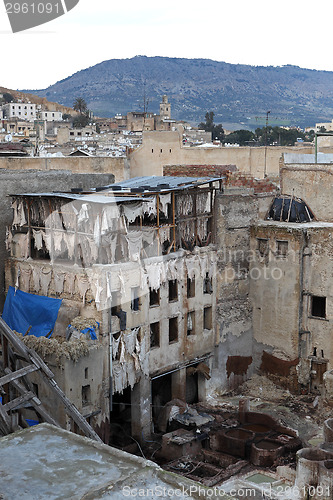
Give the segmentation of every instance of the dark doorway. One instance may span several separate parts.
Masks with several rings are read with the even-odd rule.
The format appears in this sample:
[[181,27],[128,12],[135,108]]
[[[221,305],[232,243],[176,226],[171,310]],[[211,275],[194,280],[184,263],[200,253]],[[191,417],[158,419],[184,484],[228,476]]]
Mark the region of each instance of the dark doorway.
[[171,374],[167,374],[152,380],[151,384],[152,396],[152,402],[153,406],[152,410],[153,420],[154,425],[156,425],[158,416],[163,406],[172,399],[172,381]]
[[124,388],[123,394],[114,393],[112,397],[112,410],[110,414],[110,439],[109,444],[118,448],[123,449],[134,443],[131,437],[131,397],[132,391],[130,387]]

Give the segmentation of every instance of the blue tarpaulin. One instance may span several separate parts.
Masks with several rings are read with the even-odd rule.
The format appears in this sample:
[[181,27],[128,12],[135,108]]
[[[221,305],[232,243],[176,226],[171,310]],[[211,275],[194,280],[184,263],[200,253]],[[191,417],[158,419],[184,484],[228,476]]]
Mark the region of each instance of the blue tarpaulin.
[[[97,338],[96,329],[93,327],[91,326],[81,330],[79,331],[84,334],[89,334],[92,341],[93,340],[97,340]],[[74,331],[76,330],[70,323],[68,326],[68,329],[73,329]],[[97,321],[97,323],[99,329],[99,324]]]
[[31,328],[28,335],[33,335],[37,337],[45,336],[49,336],[52,332],[54,328],[58,313],[62,300],[48,297],[31,294],[9,287],[2,316],[3,320],[7,323],[10,328],[20,333],[25,334],[31,325]]

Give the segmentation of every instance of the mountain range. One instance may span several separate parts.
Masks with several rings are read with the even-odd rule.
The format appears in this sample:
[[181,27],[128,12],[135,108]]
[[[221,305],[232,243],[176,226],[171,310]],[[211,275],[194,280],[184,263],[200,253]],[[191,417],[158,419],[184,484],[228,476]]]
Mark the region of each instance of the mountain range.
[[232,64],[205,59],[193,59],[137,56],[129,59],[111,59],[75,73],[43,90],[29,90],[29,92],[70,107],[78,96],[84,98],[88,106],[97,116],[110,117],[118,113],[125,114],[129,111],[143,111],[145,100],[149,112],[158,113],[162,95],[167,93],[172,111],[172,118],[187,121],[195,125],[204,120],[206,111],[214,111],[214,123],[222,123],[225,128],[253,128],[264,125],[267,111],[269,111],[269,123],[273,125],[312,126],[317,122],[331,121],[333,117],[333,72],[312,70],[289,65],[277,67],[269,67]]

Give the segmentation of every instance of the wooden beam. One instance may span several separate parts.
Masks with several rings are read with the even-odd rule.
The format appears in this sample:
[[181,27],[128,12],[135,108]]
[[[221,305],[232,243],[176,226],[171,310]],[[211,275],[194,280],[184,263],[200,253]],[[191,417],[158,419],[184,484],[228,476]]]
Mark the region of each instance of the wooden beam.
[[12,432],[12,428],[10,418],[6,412],[1,404],[0,405],[0,428],[4,435],[8,434]]
[[31,400],[31,399],[36,397],[36,395],[32,392],[29,391],[24,394],[7,403],[3,406],[3,409],[7,412],[11,410],[17,409],[19,407],[24,403]]
[[28,365],[28,366],[6,375],[0,378],[0,386],[2,386],[14,380],[22,377],[27,374],[35,371],[39,369],[39,368],[34,365]]
[[[54,418],[50,415],[42,404],[40,400],[34,394],[34,398],[30,399],[31,405],[35,410],[42,418],[45,422],[52,424],[59,428],[61,427],[57,421],[53,419]],[[22,395],[26,395],[27,391],[23,384],[14,379],[11,383]],[[8,373],[11,371],[7,368],[4,372]],[[0,407],[1,409],[1,404]]]
[[175,205],[175,192],[172,192],[172,219],[173,233],[173,237],[174,251],[176,251],[176,224]]
[[104,443],[101,439],[84,418],[82,415],[65,394],[60,388],[54,379],[44,378],[44,382],[52,388],[54,392],[62,402],[64,404],[66,413],[70,416],[87,437],[99,442]]
[[20,341],[20,340],[8,326],[2,318],[0,318],[0,329],[7,340],[11,342],[11,343],[15,348],[18,353],[27,361],[30,361],[28,354],[28,349],[23,342]]
[[[25,345],[9,327],[1,317],[0,320],[0,329],[9,342],[13,344],[15,348],[27,361],[31,361],[36,367],[36,371],[41,375],[44,381],[61,401],[65,407],[65,410],[87,437],[95,440],[101,443],[103,442],[100,438],[65,394],[60,388],[54,378],[54,375],[37,353],[31,349],[28,349]],[[12,385],[23,394],[27,392],[26,388],[16,380],[19,377],[12,376],[14,373],[8,367],[5,370],[6,375],[11,375],[11,382]],[[48,413],[44,409],[45,420],[50,423],[59,426]],[[31,401],[36,410],[41,414],[39,409],[41,405],[34,403],[34,398]]]

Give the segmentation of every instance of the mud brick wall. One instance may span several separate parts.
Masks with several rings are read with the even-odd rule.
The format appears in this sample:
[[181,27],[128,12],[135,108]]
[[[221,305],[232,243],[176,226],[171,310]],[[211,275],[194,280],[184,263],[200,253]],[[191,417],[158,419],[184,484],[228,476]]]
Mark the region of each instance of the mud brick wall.
[[258,179],[248,173],[239,172],[235,165],[167,165],[163,167],[163,176],[181,176],[198,177],[205,176],[216,177],[225,176],[225,187],[253,188],[255,194],[260,193],[274,193],[277,189],[277,185],[268,178],[262,179]]
[[235,165],[167,165],[163,167],[163,176],[180,176],[197,177],[206,176],[213,177],[228,176],[230,172],[236,172],[237,168]]

